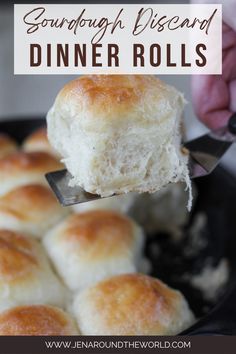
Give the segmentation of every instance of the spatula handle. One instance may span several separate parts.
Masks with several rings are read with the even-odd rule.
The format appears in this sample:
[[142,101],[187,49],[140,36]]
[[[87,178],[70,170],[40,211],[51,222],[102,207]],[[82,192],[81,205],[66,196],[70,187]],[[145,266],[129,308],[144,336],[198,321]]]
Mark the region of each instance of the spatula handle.
[[228,129],[230,132],[230,133],[235,135],[236,133],[236,113],[234,113],[230,118],[228,122]]

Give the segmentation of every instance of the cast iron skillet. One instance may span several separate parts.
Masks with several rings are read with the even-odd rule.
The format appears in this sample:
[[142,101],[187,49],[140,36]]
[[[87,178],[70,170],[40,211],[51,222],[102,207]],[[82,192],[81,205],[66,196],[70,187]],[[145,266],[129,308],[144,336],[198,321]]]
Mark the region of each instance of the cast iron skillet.
[[[184,228],[184,237],[179,242],[173,241],[169,234],[148,235],[146,246],[146,253],[152,264],[152,275],[157,276],[171,286],[183,292],[187,299],[196,317],[200,319],[196,324],[180,334],[225,334],[236,335],[236,329],[236,256],[236,180],[227,172],[222,167],[218,167],[211,175],[195,180],[198,193],[197,200],[191,213],[189,224]],[[230,270],[230,277],[225,290],[220,299],[210,302],[205,300],[201,292],[196,290],[183,276],[186,272],[197,275],[209,260],[214,265],[218,265],[222,258],[228,259]],[[4,132],[15,138],[20,143],[29,133],[46,123],[44,117],[36,117],[33,119],[16,119],[0,121],[0,132]],[[189,241],[189,231],[195,216],[199,213],[204,213],[207,218],[207,223],[203,231],[207,244],[197,255],[187,256],[184,251]],[[161,251],[158,257],[152,254],[152,250],[156,243]]]

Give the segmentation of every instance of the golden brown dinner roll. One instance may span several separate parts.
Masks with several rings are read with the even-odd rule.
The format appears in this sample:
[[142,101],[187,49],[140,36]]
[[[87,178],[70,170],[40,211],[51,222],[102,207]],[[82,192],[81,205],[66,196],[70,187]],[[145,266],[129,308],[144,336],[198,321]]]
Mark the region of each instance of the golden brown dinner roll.
[[18,186],[36,183],[47,185],[47,182],[45,178],[44,174],[51,171],[58,170],[63,168],[62,164],[56,160],[53,156],[43,152],[16,152],[0,159],[0,195],[4,195],[4,194]]
[[85,290],[76,296],[73,307],[75,316],[77,320],[81,333],[85,335],[172,335],[177,334],[192,324],[194,318],[183,295],[178,291],[171,289],[159,280],[151,277],[139,274],[126,274],[115,276],[104,281],[100,282],[96,285]]
[[0,133],[0,158],[1,158],[10,154],[16,151],[17,149],[17,143],[10,137],[6,134]]
[[43,241],[47,251],[55,267],[62,278],[69,288],[74,291],[80,290],[86,287],[112,275],[129,272],[136,272],[139,262],[142,262],[143,234],[141,228],[130,219],[116,212],[101,210],[97,210],[74,215],[70,216],[64,221],[47,233]]
[[42,151],[50,154],[56,157],[56,158],[60,158],[59,154],[56,152],[50,144],[47,137],[47,132],[46,127],[41,127],[28,136],[24,141],[22,146],[24,151],[32,152],[37,151]]
[[58,308],[50,306],[40,305],[35,305],[31,306],[21,306],[17,307],[7,310],[0,314],[0,335],[5,336],[23,335],[26,336],[56,336],[77,335],[79,334],[75,323],[73,319],[70,315]]
[[0,198],[0,228],[5,228],[25,233],[34,236],[38,238],[42,238],[47,230],[56,224],[60,220],[70,213],[68,208],[62,208],[49,188],[39,184],[31,185],[21,186],[12,190]]
[[78,78],[68,83],[59,93],[47,116],[48,136],[51,144],[61,155],[66,166],[72,176],[71,185],[79,185],[89,192],[105,196],[133,191],[142,192],[153,192],[157,191],[170,182],[185,181],[190,185],[187,166],[188,156],[182,153],[180,141],[180,122],[184,104],[183,95],[174,88],[168,85],[151,75],[91,75]]
[[19,305],[32,304],[49,304],[63,307],[66,300],[66,290],[54,273],[51,268],[45,253],[41,245],[36,240],[26,237],[21,234],[6,230],[1,229],[0,232],[0,311]]

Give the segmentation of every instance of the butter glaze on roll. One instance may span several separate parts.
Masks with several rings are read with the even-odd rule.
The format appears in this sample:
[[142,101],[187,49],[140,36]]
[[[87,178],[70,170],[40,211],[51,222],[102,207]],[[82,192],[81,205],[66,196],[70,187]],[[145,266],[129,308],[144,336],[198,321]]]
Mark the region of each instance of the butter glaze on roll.
[[48,185],[46,180],[44,174],[48,172],[58,170],[63,168],[63,165],[59,162],[51,155],[43,152],[24,152],[20,151],[11,154],[0,159],[0,196],[5,194],[16,187],[29,184],[37,183],[45,185]]
[[38,238],[42,238],[48,229],[53,226],[66,216],[69,214],[69,210],[60,206],[60,205],[49,188],[38,184],[21,186],[12,190],[0,198],[0,228],[5,228],[25,233]]
[[144,238],[141,228],[129,218],[118,213],[110,211],[100,210],[77,214],[70,216],[64,221],[47,233],[43,241],[45,247],[55,267],[65,283],[72,291],[78,291],[114,274],[118,274],[137,271],[139,265],[142,266],[142,253]]
[[67,294],[64,287],[53,272],[46,256],[45,252],[40,244],[36,240],[26,237],[21,234],[6,230],[0,230],[0,312],[11,307],[22,305],[37,304],[49,304],[61,307],[65,305]]
[[146,75],[92,75],[78,78],[65,85],[58,95],[47,116],[48,132],[49,139],[53,147],[60,153],[67,168],[72,176],[71,185],[79,185],[89,192],[105,196],[133,191],[142,192],[154,192],[159,190],[168,183],[183,180],[190,186],[187,164],[188,156],[181,153],[180,134],[180,124],[184,103],[183,95],[174,88],[161,81],[154,76]]
[[159,280],[151,277],[139,274],[124,274],[107,279],[83,291],[76,296],[73,306],[74,314],[81,332],[84,335],[174,335],[179,333],[188,327],[193,323],[194,319],[193,315],[183,295],[178,291],[174,290],[167,286]]
[[34,305],[32,306],[20,306],[0,313],[0,335],[5,336],[23,335],[26,336],[57,336],[78,335],[79,333],[76,327],[75,321],[73,319],[70,315],[58,308],[50,306],[40,305]]

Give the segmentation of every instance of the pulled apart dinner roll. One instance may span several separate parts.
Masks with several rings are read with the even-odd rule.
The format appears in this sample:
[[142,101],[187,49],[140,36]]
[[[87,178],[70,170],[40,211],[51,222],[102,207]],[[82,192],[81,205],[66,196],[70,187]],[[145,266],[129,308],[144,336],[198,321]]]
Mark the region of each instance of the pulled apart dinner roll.
[[47,230],[53,226],[69,213],[69,210],[60,206],[50,189],[42,185],[36,184],[34,185],[28,185],[15,188],[0,198],[0,228],[5,228],[25,233],[38,238],[42,238]]
[[124,213],[128,212],[134,203],[136,199],[136,193],[128,193],[128,194],[113,196],[114,197],[103,198],[95,200],[94,200],[84,203],[73,204],[72,209],[73,210],[77,213],[78,213],[91,210],[100,210],[98,209],[107,210],[112,210]]
[[20,306],[0,313],[0,335],[5,336],[23,335],[26,336],[56,336],[77,335],[79,334],[75,323],[73,319],[70,315],[58,308],[50,306],[40,305],[35,305],[31,306]]
[[[179,237],[183,232],[183,228],[187,223],[189,221],[190,215],[186,207],[188,200],[188,196],[185,191],[186,187],[183,182],[177,182],[179,183],[169,184],[161,190],[153,194],[145,193],[136,196],[136,202],[132,204],[129,213],[144,229],[148,233],[166,232],[175,237]],[[192,185],[194,201],[197,193],[193,183]]]
[[45,173],[61,169],[63,168],[62,164],[56,160],[53,156],[43,152],[19,152],[21,151],[11,154],[0,159],[0,195],[4,195],[4,194],[18,186],[36,183],[47,185],[47,182],[44,175]]
[[0,133],[0,158],[1,158],[10,154],[16,151],[17,149],[17,143],[10,137],[6,134]]
[[154,76],[146,75],[92,75],[79,78],[68,83],[59,93],[53,106],[48,113],[47,118],[49,140],[53,147],[60,153],[67,168],[72,176],[71,185],[79,185],[89,192],[105,196],[133,191],[142,192],[156,192],[169,182],[185,181],[190,185],[187,166],[188,156],[181,151],[180,138],[180,122],[184,104],[183,95],[174,88],[161,81]]
[[46,127],[42,127],[36,130],[25,139],[22,146],[24,151],[32,152],[39,151],[45,152],[50,154],[58,158],[60,157],[58,153],[55,151],[49,142],[47,136],[47,131]]
[[97,210],[74,215],[70,216],[64,221],[47,233],[43,241],[47,251],[55,267],[68,287],[73,291],[77,291],[97,282],[112,275],[130,272],[135,272],[140,261],[142,265],[142,251],[144,240],[141,228],[130,219],[116,212],[101,210]]
[[172,335],[177,334],[192,324],[194,319],[193,315],[185,299],[181,293],[170,288],[160,281],[151,277],[139,274],[126,274],[115,276],[85,290],[77,295],[73,305],[74,313],[78,323],[81,333],[85,335]]
[[36,240],[26,237],[21,234],[6,230],[0,230],[0,311],[16,306],[28,304],[49,304],[63,307],[66,300],[66,290],[59,280],[53,272],[50,266],[47,258],[41,245]]

